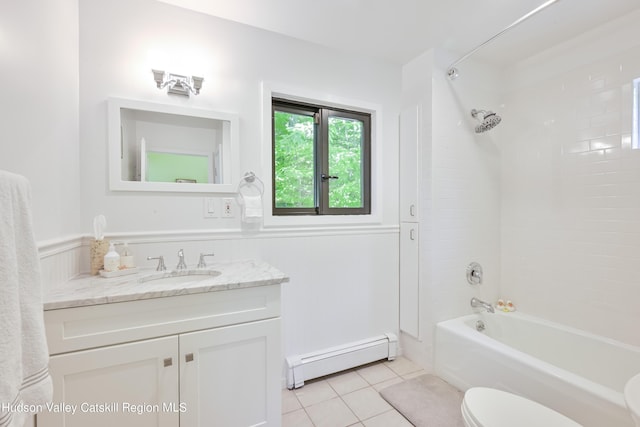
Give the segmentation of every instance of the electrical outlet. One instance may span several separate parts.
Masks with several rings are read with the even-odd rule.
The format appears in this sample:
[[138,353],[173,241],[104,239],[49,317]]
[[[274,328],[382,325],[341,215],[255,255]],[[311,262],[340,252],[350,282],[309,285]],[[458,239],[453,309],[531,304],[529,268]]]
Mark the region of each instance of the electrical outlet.
[[223,199],[222,200],[222,217],[227,218],[231,218],[235,216],[235,210],[234,203],[232,198],[225,198]]
[[217,198],[203,198],[203,212],[204,218],[219,218],[221,209],[220,206],[220,200]]

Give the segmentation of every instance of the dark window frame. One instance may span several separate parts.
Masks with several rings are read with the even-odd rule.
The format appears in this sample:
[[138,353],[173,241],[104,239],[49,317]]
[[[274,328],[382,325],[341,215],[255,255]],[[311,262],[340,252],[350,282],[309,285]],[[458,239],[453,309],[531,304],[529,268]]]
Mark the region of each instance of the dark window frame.
[[[371,153],[372,149],[371,132],[371,114],[359,111],[338,108],[322,105],[295,101],[273,97],[272,102],[272,133],[271,137],[272,161],[272,215],[279,216],[313,215],[317,216],[332,215],[371,215]],[[288,208],[276,207],[275,126],[275,111],[281,111],[305,115],[314,116],[315,120],[314,145],[314,158],[315,162],[314,177],[315,207],[309,208]],[[329,145],[328,121],[331,116],[357,120],[363,122],[363,141],[361,155],[362,159],[361,166],[362,206],[355,208],[330,208],[329,203],[329,187],[331,179],[322,179],[322,175],[328,175],[329,163],[328,155]]]

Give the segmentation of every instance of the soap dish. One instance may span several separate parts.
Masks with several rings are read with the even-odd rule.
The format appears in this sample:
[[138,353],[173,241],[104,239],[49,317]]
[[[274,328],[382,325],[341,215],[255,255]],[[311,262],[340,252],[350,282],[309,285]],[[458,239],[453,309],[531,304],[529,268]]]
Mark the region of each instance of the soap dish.
[[103,270],[99,270],[99,273],[101,277],[109,278],[122,276],[137,273],[139,269],[138,267],[131,267],[133,268],[128,268],[120,269],[115,271],[109,272]]

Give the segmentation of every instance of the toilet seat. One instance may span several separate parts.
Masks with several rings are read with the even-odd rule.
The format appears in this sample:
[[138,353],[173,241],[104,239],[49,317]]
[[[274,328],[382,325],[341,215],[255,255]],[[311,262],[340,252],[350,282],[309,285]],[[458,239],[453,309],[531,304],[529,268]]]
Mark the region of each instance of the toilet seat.
[[474,387],[466,391],[461,408],[463,419],[467,427],[511,427],[515,426],[522,427],[582,427],[578,423],[555,411],[538,403],[510,393],[495,389],[483,387]]

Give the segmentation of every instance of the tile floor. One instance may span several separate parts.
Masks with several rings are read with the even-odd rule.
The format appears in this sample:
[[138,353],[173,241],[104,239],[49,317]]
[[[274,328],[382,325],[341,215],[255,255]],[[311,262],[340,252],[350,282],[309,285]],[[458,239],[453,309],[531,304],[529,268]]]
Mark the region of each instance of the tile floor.
[[379,427],[412,427],[410,423],[377,393],[383,388],[426,373],[407,358],[399,357],[392,361],[382,361],[307,382],[303,387],[296,390],[283,390],[282,403],[282,419],[283,427],[337,427],[356,426]]

